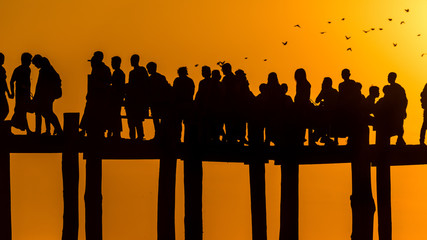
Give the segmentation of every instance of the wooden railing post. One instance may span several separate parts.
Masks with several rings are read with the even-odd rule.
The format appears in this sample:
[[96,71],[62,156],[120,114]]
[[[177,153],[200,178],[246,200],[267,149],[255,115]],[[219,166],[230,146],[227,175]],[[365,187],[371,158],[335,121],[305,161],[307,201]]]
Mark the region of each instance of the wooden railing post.
[[282,178],[281,185],[281,198],[280,229],[279,240],[297,240],[299,237],[299,171],[299,167],[298,160],[294,158],[289,158],[285,160],[282,158],[281,171]]
[[64,113],[64,151],[62,155],[62,166],[63,188],[64,211],[63,218],[63,225],[62,240],[78,240],[79,218],[78,193],[79,179],[79,162],[77,145],[78,147],[78,137],[79,113]]
[[[11,218],[11,199],[10,176],[10,153],[8,147],[3,145],[0,149],[0,211],[0,239],[10,240],[12,239]],[[0,128],[0,141],[4,144],[8,143],[7,139],[10,132],[10,127],[6,126],[8,123],[3,122]]]
[[251,197],[252,228],[252,240],[267,240],[267,232],[266,209],[266,204],[265,181],[265,161],[262,157],[257,159],[253,159],[249,164],[250,181]]

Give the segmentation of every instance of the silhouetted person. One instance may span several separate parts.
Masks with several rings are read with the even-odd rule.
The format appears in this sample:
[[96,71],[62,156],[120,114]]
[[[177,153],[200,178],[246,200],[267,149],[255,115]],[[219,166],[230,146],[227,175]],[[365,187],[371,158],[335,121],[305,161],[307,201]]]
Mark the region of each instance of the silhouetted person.
[[321,91],[317,97],[315,102],[319,104],[317,108],[317,117],[316,122],[317,128],[313,135],[316,142],[320,138],[321,143],[330,144],[333,142],[330,137],[330,130],[333,123],[335,119],[336,111],[338,103],[338,91],[332,87],[332,79],[326,76],[323,81]]
[[88,92],[86,97],[86,101],[87,100],[84,113],[80,125],[81,130],[82,128],[82,133],[87,132],[88,136],[90,135],[96,137],[104,137],[105,130],[108,124],[106,120],[108,115],[108,103],[109,89],[111,82],[111,72],[108,66],[107,66],[102,62],[103,58],[103,53],[99,51],[96,51],[90,61],[92,69],[91,73],[88,77]]
[[164,76],[157,72],[157,64],[153,62],[149,62],[147,65],[147,70],[150,75],[149,79],[150,93],[150,102],[151,114],[152,114],[155,131],[155,135],[154,139],[157,141],[162,134],[162,130],[161,122],[165,117],[170,107],[170,101],[172,97],[171,94],[171,87]]
[[9,108],[7,99],[6,94],[7,92],[8,97],[11,98],[13,97],[11,92],[10,92],[6,82],[7,75],[6,77],[6,71],[3,66],[5,58],[3,54],[1,52],[0,54],[0,124],[3,123],[7,116],[9,112]]
[[109,111],[110,111],[110,124],[108,130],[108,136],[116,139],[121,139],[122,124],[121,117],[121,110],[125,94],[125,75],[121,68],[121,57],[116,56],[111,59],[111,65],[114,70],[111,79],[111,95]]
[[391,114],[390,119],[391,123],[394,127],[392,134],[398,136],[397,140],[396,145],[406,145],[406,144],[403,138],[404,131],[403,126],[404,120],[407,116],[406,109],[408,102],[404,88],[397,83],[396,82],[397,74],[391,71],[388,76],[388,81],[390,85],[390,104],[394,106],[394,110]]
[[51,65],[48,59],[37,54],[32,60],[32,62],[39,70],[39,74],[35,92],[33,100],[36,116],[36,133],[39,134],[41,133],[41,117],[45,118],[46,126],[46,135],[50,135],[50,124],[52,124],[54,128],[54,134],[58,135],[62,134],[62,129],[58,119],[56,115],[53,111],[53,102],[62,95],[61,86],[61,80],[59,75]]
[[295,108],[297,116],[298,121],[297,128],[298,128],[297,141],[299,144],[303,144],[305,140],[305,129],[310,127],[311,123],[311,119],[313,114],[314,107],[310,100],[311,85],[308,81],[306,77],[306,73],[304,69],[301,68],[296,70],[294,77],[296,82],[296,94],[294,99],[295,103]]
[[[27,120],[27,112],[33,112],[30,105],[31,103],[31,84],[30,79],[31,71],[30,67],[32,55],[28,53],[23,53],[21,57],[21,65],[16,68],[13,73],[11,78],[10,85],[12,96],[16,96],[14,114],[12,117],[11,122],[12,126],[26,132],[30,135],[32,133],[29,128]],[[15,91],[15,82],[16,84],[16,94]]]
[[[211,69],[207,66],[203,66],[201,71],[204,78],[199,83],[199,85],[195,100],[197,114],[199,139],[204,143],[211,142],[218,142],[221,133],[219,127],[220,129],[219,113],[221,106],[221,97],[220,80],[221,76],[219,75],[211,77]],[[218,70],[214,70],[216,74],[220,74]]]
[[194,81],[188,77],[188,72],[186,67],[182,67],[178,69],[178,77],[174,80],[173,84],[174,102],[177,113],[178,123],[177,136],[176,136],[179,141],[181,138],[182,126],[182,122],[185,124],[184,142],[188,143],[191,139],[194,131],[194,112],[193,99],[195,88]]
[[126,86],[126,94],[125,105],[128,122],[130,139],[136,139],[136,134],[138,135],[137,139],[142,140],[144,139],[143,121],[148,117],[150,88],[149,87],[149,77],[147,71],[144,67],[139,65],[140,58],[137,54],[131,56],[131,65],[134,69],[129,72],[129,82]]
[[420,102],[421,100],[421,106],[424,110],[423,111],[423,121],[420,133],[420,145],[426,146],[425,145],[425,136],[427,129],[427,110],[426,112],[427,106],[427,84],[426,84],[423,89],[423,90],[420,95],[421,97]]
[[339,85],[339,99],[337,113],[337,122],[334,127],[336,132],[335,134],[340,137],[349,137],[349,141],[356,134],[355,125],[357,125],[360,119],[360,115],[359,111],[362,100],[362,96],[360,90],[360,85],[355,81],[350,78],[351,74],[349,69],[344,69],[341,74],[343,81]]

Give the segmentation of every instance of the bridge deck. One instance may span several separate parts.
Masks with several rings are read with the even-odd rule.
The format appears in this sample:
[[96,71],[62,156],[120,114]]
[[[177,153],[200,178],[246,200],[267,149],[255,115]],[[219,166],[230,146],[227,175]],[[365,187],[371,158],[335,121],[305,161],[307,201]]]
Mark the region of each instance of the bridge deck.
[[[260,149],[256,149],[246,146],[220,144],[213,146],[209,146],[199,149],[192,149],[192,151],[197,151],[199,156],[203,161],[224,162],[237,162],[246,163],[253,159],[275,160],[278,164],[280,159],[294,158],[298,160],[299,164],[320,164],[343,163],[349,163],[354,155],[354,151],[350,148],[346,146],[327,147],[317,146],[305,146],[300,149],[290,149],[284,150],[273,146]],[[140,160],[145,159],[159,159],[162,155],[162,149],[158,143],[151,141],[134,141],[127,139],[119,140],[105,140],[100,149],[103,159],[136,159]],[[6,138],[2,145],[9,153],[60,153],[64,152],[65,146],[64,138],[55,136],[35,136],[15,135]],[[391,165],[416,165],[427,164],[427,147],[418,145],[408,145],[404,147],[391,146],[386,150],[387,158]],[[88,149],[88,142],[86,138],[80,137],[74,144],[75,151],[83,153]],[[376,165],[377,148],[371,144],[366,151],[366,156],[372,159],[373,165]],[[177,153],[177,158],[183,158],[183,146],[180,146]]]

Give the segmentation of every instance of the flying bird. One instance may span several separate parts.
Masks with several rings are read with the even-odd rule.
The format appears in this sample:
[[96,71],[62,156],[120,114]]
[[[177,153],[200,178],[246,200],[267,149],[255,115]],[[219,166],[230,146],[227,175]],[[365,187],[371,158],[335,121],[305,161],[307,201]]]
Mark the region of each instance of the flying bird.
[[264,59],[264,61],[267,61],[267,59]]
[[389,21],[392,21],[392,18],[388,18]]
[[374,29],[376,28],[371,28],[372,31],[376,30]]
[[404,9],[405,12],[409,12],[409,9]]
[[352,51],[352,48],[347,48],[347,51]]
[[320,32],[320,34],[325,34],[327,32]]
[[405,24],[405,21],[401,21],[400,24]]
[[422,35],[420,34],[417,35],[418,37]]
[[344,18],[340,19],[343,21],[346,19]]
[[301,26],[297,24],[298,25],[294,25],[294,27],[302,28],[301,27]]
[[382,29],[384,28],[379,28],[380,31],[384,30]]
[[328,21],[328,24],[331,24],[331,21]]
[[422,58],[425,54],[426,56],[426,53],[422,53],[421,56]]
[[282,42],[283,45],[287,45],[288,41],[284,42]]
[[368,30],[363,30],[364,33],[368,33],[370,31]]
[[245,57],[245,59],[248,59],[248,57]]
[[220,61],[216,63],[218,64],[217,65],[221,66],[220,67],[225,64],[225,61]]
[[198,67],[199,65],[200,64],[195,64],[195,67]]
[[345,36],[346,40],[348,40],[352,37],[350,36],[346,36],[348,35]]
[[396,47],[397,45],[397,43],[393,43],[393,46]]

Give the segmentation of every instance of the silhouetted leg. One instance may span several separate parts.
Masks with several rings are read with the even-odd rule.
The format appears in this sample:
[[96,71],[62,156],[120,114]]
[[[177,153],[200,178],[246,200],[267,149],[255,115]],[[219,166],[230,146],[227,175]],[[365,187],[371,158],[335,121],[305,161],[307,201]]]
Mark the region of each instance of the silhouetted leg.
[[203,174],[202,161],[194,155],[184,160],[184,179],[185,201],[185,216],[184,220],[185,224],[185,239],[199,240],[203,239],[202,200],[202,184]]
[[425,145],[425,137],[427,129],[426,112],[426,110],[424,110],[424,117],[423,122],[420,133],[420,143],[421,145]]
[[266,206],[265,185],[265,164],[262,158],[258,159],[252,159],[252,161],[249,165],[250,177],[251,199],[252,225],[252,240],[266,240],[267,238]]
[[299,167],[298,163],[296,159],[287,159],[283,161],[281,167],[281,175],[282,179],[281,188],[281,196],[280,229],[279,240],[297,240],[299,236],[298,229],[299,231],[299,192],[298,188],[299,184],[298,180],[299,176]]
[[45,118],[45,122],[46,134],[50,135],[51,131],[51,123],[47,120]]
[[[10,178],[10,153],[6,151],[5,147],[3,145],[1,150],[0,148],[0,224],[0,239],[10,240],[12,239],[11,232],[11,201]],[[5,136],[0,136],[0,140],[4,140]]]
[[136,135],[135,128],[136,128],[135,124],[135,120],[128,117],[128,122],[129,132],[129,136],[131,140],[135,140],[136,139]]
[[160,135],[161,128],[160,125],[160,119],[156,117],[157,118],[153,117],[153,122],[154,126],[155,134],[154,138],[157,139]]
[[35,125],[35,133],[37,134],[41,134],[42,121],[42,117],[41,113],[37,112],[36,111],[35,116],[36,121],[35,123],[36,127]]
[[77,146],[75,145],[78,135],[79,113],[64,113],[64,125],[65,147],[62,159],[63,190],[64,209],[63,220],[63,225],[62,240],[78,240],[79,218],[79,208],[78,204],[79,200],[79,195],[78,191],[79,185],[79,162]]
[[143,140],[144,136],[143,121],[139,120],[136,123],[136,130],[138,135],[138,139]]

